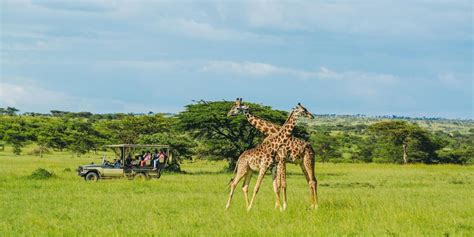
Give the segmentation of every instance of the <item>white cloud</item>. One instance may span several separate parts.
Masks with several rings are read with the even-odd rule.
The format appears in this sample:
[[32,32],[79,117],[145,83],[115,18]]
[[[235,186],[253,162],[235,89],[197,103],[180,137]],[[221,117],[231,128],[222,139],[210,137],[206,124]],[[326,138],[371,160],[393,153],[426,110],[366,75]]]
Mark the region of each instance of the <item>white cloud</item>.
[[232,73],[256,76],[276,76],[278,75],[289,76],[300,79],[310,79],[333,80],[361,80],[385,83],[389,83],[397,81],[397,77],[392,75],[362,72],[357,71],[337,72],[324,67],[322,67],[316,71],[304,70],[278,66],[266,63],[243,61],[245,62],[223,61],[208,61],[201,69],[200,71],[218,73]]
[[469,89],[469,85],[466,85],[470,83],[472,84],[472,75],[466,75],[458,74],[450,72],[443,72],[438,75],[438,81],[444,86],[451,88],[460,88]]
[[8,83],[0,82],[0,107],[15,107],[21,110],[21,112],[27,112],[31,111],[38,112],[48,112],[52,109],[71,111],[86,111],[102,113],[115,112],[146,112],[150,111],[159,112],[178,112],[183,108],[167,105],[159,106],[153,105],[149,105],[141,103],[129,102],[116,99],[106,98],[83,97],[73,96],[60,92],[43,88],[34,84],[28,84],[22,83]]
[[228,27],[218,27],[208,22],[193,19],[179,18],[162,18],[157,21],[155,26],[152,31],[169,33],[187,37],[212,41],[235,41],[248,40],[256,43],[260,42],[269,43],[276,43],[281,42],[281,39],[273,36],[259,33],[259,34],[244,30]]
[[[201,69],[203,72],[228,75],[233,74],[241,76],[249,76],[255,78],[269,79],[278,78],[283,83],[288,83],[292,81],[296,83],[310,82],[323,85],[330,88],[334,93],[364,100],[369,103],[373,104],[385,102],[388,94],[392,95],[392,98],[396,97],[398,101],[413,102],[411,98],[407,96],[397,95],[391,92],[400,85],[400,78],[394,75],[388,74],[358,71],[337,71],[322,67],[318,70],[305,70],[278,66],[266,63],[250,62],[246,61],[242,62],[224,61],[209,61]],[[298,81],[293,80],[298,79]]]
[[183,62],[179,61],[163,60],[109,60],[107,61],[99,61],[98,63],[101,67],[108,68],[128,68],[138,70],[152,70],[156,71],[173,70],[178,68],[182,66]]
[[238,33],[230,30],[223,29],[219,29],[215,27],[210,24],[202,22],[198,22],[194,20],[182,19],[163,19],[158,22],[158,25],[161,30],[165,30],[190,37],[198,38],[202,39],[211,40],[226,40],[231,39],[234,37],[240,37]]
[[110,11],[115,10],[120,1],[116,0],[75,0],[71,1],[57,0],[33,0],[30,2],[34,5],[47,8],[54,10],[72,11],[95,12],[99,12]]
[[50,0],[4,0],[1,5],[10,12],[19,11],[28,18],[34,16],[54,20],[72,17],[87,17],[93,15],[104,20],[113,20],[125,21],[129,24],[140,23],[136,26],[141,27],[158,19],[168,19],[159,24],[161,29],[174,30],[191,36],[217,40],[237,38],[260,37],[258,33],[252,31],[256,28],[277,29],[282,30],[325,31],[341,33],[367,34],[377,36],[400,36],[408,38],[465,38],[472,39],[471,27],[472,17],[472,4],[470,0],[440,1],[373,1],[369,2],[313,1],[224,1],[195,2],[153,1],[95,0],[76,0],[72,1]]
[[22,85],[0,82],[0,103],[4,106],[20,106],[26,104],[30,106],[40,106],[57,103],[59,101],[65,101],[69,100],[68,96],[62,93],[57,92],[44,89],[31,85]]
[[274,65],[264,63],[250,62],[245,61],[245,62],[221,61],[210,61],[200,69],[205,72],[226,73],[236,73],[241,74],[261,76],[265,76],[275,74],[283,74],[287,72],[287,69],[274,66]]
[[[343,33],[366,34],[378,36],[395,36],[438,39],[443,38],[464,38],[473,39],[470,30],[470,25],[472,13],[472,3],[468,1],[436,1],[421,2],[399,1],[389,2],[385,1],[359,2],[344,2],[336,1],[332,2],[310,1],[247,1],[243,9],[244,14],[238,13],[244,16],[242,20],[246,21],[251,27],[290,30],[316,31],[320,30]],[[234,10],[228,9],[225,14],[236,14]]]

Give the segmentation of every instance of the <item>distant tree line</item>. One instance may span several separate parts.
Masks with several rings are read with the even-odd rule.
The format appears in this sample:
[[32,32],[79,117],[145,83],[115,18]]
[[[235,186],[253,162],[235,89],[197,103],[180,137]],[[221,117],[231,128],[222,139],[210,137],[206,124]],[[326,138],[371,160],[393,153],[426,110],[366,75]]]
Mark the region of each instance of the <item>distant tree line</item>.
[[[72,112],[53,110],[49,114],[31,113],[18,114],[19,110],[12,107],[0,108],[0,140],[12,146],[14,154],[20,154],[26,144],[36,144],[39,155],[48,150],[67,151],[79,156],[89,152],[97,152],[104,144],[119,143],[151,143],[170,144],[175,158],[172,168],[179,171],[179,162],[183,159],[225,159],[229,161],[229,169],[233,169],[238,156],[245,150],[253,147],[264,139],[261,133],[249,125],[244,116],[228,117],[227,113],[234,103],[222,101],[216,102],[200,101],[186,106],[185,110],[178,114],[126,114],[122,113],[102,114],[95,114],[88,112]],[[396,119],[390,119],[368,124],[345,125],[340,123],[319,125],[317,123],[312,125],[302,122],[295,128],[294,135],[310,141],[316,151],[316,159],[321,162],[369,162],[392,163],[423,163],[432,164],[439,163],[472,164],[474,160],[474,127],[466,133],[437,131],[431,132],[413,123]],[[286,111],[275,110],[270,107],[248,102],[252,114],[282,125],[288,115]]]

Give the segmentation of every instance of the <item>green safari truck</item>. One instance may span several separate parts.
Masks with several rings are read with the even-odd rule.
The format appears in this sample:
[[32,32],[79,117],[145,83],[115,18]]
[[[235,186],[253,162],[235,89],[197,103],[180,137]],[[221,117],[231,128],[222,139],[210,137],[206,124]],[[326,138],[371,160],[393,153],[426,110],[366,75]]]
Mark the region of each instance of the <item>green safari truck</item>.
[[[114,163],[107,160],[106,154],[104,154],[101,164],[92,164],[79,166],[77,170],[79,176],[84,178],[87,181],[97,181],[100,179],[113,179],[117,178],[138,179],[143,179],[160,178],[161,172],[165,169],[172,158],[169,145],[141,144],[120,144],[116,145],[106,145],[104,148],[113,150],[115,155]],[[145,150],[150,151],[152,158],[158,158],[153,156],[153,152],[156,151],[162,156],[158,159],[144,160],[140,152],[143,154]]]

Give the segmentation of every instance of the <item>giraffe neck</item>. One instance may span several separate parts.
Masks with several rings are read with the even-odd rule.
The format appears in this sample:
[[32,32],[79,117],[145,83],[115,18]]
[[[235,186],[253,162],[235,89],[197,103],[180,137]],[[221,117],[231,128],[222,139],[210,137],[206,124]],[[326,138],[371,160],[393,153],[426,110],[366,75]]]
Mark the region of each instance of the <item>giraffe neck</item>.
[[245,111],[244,114],[248,122],[254,127],[261,132],[267,136],[270,135],[277,133],[281,127],[251,114],[247,111]]
[[276,146],[272,146],[272,152],[276,152],[281,146],[281,145],[286,144],[289,139],[291,136],[293,130],[296,125],[296,123],[298,116],[296,113],[292,112],[285,123],[279,131],[278,133],[274,134],[274,135],[271,139],[272,144],[273,143],[277,145]]

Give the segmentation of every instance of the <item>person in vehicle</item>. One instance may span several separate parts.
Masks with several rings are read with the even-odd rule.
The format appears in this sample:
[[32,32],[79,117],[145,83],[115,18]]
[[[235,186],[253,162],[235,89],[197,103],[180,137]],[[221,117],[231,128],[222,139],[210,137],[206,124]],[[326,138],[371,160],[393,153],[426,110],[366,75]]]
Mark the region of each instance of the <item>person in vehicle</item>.
[[140,155],[136,155],[133,161],[132,162],[132,166],[139,166],[140,164]]
[[125,166],[127,167],[131,167],[132,163],[132,159],[131,154],[128,154],[128,155],[125,161]]
[[166,156],[166,153],[162,150],[161,149],[158,155],[158,157],[153,164],[153,170],[157,170],[159,165],[160,170],[164,165]]
[[158,157],[160,165],[161,164],[165,163],[166,153],[162,150],[161,149]]
[[120,168],[121,167],[121,163],[120,159],[115,159],[114,162],[115,160],[114,164],[114,168]]
[[155,149],[153,162],[152,164],[153,166],[153,170],[156,170],[158,165],[160,154],[157,149]]
[[145,151],[142,151],[141,155],[138,156],[138,160],[139,160],[138,166],[142,166],[142,163],[145,156]]
[[145,155],[142,161],[141,162],[141,167],[144,167],[147,161],[150,160],[151,160],[151,155],[150,151],[147,151],[145,154]]
[[158,151],[159,150],[155,149],[153,154],[152,155],[151,164],[154,170],[155,168],[156,170],[156,163],[158,159],[159,155]]

